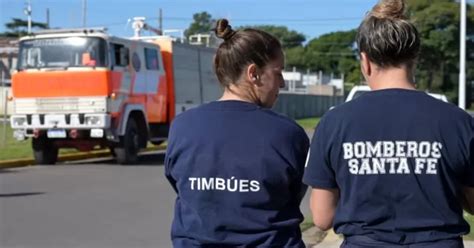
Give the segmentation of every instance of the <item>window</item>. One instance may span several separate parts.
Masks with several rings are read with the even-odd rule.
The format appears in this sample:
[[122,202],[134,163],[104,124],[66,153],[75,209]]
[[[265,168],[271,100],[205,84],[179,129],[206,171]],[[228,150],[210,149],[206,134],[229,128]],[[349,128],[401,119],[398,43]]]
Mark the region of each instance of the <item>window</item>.
[[108,66],[106,52],[106,42],[102,38],[94,37],[59,37],[55,38],[49,38],[33,39],[21,41],[19,46],[20,48],[18,68],[19,70],[37,68],[64,68],[66,69],[70,67],[104,67]]
[[112,45],[113,53],[113,64],[116,66],[128,66],[129,64],[129,50],[128,48],[121,44],[110,44]]
[[159,70],[159,63],[157,51],[156,49],[146,48],[145,49],[145,50],[146,70]]

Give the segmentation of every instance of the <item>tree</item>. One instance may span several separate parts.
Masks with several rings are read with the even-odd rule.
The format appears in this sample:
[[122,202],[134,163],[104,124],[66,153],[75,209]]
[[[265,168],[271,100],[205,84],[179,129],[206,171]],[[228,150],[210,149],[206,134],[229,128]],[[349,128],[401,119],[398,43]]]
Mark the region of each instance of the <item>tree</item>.
[[205,12],[196,13],[192,16],[194,21],[190,24],[189,28],[185,30],[185,35],[188,39],[190,35],[201,33],[209,33],[213,27],[213,25],[215,21],[210,14],[204,11]]
[[[27,30],[28,24],[29,23],[25,20],[17,18],[12,18],[12,21],[9,22],[5,24],[5,26],[8,30],[4,33],[0,33],[0,37],[15,37],[20,38],[18,37],[24,36],[28,34]],[[32,21],[31,25],[32,29],[37,28],[41,29],[45,29],[49,27],[46,23]]]
[[283,48],[287,49],[288,48],[301,47],[306,39],[304,35],[293,30],[289,30],[288,28],[284,26],[264,25],[258,25],[254,26],[249,26],[239,27],[239,29],[248,28],[252,28],[261,30],[267,32],[280,39],[280,41],[282,44]]
[[285,49],[286,66],[289,69],[293,67],[300,68],[308,68],[308,66],[306,65],[304,57],[306,53],[305,48],[302,46],[296,46],[298,47],[294,47]]
[[[459,69],[459,34],[460,30],[459,25],[459,3],[452,0],[439,0],[435,1],[425,0],[409,0],[408,3],[410,17],[417,27],[419,31],[421,40],[421,51],[416,76],[418,89],[436,92],[443,92],[449,96],[451,102],[457,102],[458,75]],[[469,10],[468,15],[468,36],[474,34],[474,28],[471,27],[474,23],[474,10],[468,5]],[[468,82],[474,79],[474,73],[470,68],[474,65],[472,59],[467,64],[468,71],[467,74]],[[468,55],[473,52],[472,41],[467,43]]]
[[351,30],[349,31],[342,31],[325,34],[310,41],[305,48],[304,63],[307,69],[314,71],[322,70],[326,73],[344,74],[347,82],[348,81],[359,84],[360,80],[359,63],[357,58],[357,54],[355,50],[355,40],[356,30]]

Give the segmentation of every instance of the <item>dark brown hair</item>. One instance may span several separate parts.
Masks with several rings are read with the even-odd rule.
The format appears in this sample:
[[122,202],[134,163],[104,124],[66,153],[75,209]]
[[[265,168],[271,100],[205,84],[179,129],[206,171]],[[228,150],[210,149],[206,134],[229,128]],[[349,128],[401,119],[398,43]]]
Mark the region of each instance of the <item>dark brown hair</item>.
[[359,27],[357,35],[357,44],[360,52],[365,52],[370,60],[374,63],[383,68],[394,66],[397,67],[403,64],[414,65],[420,50],[420,41],[419,34],[415,26],[406,19],[405,12],[405,2],[402,0],[381,0],[368,14]]
[[234,31],[226,19],[219,19],[216,24],[215,32],[218,37],[224,39],[217,50],[214,60],[214,68],[218,79],[223,86],[227,88],[238,80],[246,66],[254,63],[259,68],[263,68],[268,62],[277,58],[282,55],[282,48],[278,39],[271,35],[263,31],[249,28],[241,30]]

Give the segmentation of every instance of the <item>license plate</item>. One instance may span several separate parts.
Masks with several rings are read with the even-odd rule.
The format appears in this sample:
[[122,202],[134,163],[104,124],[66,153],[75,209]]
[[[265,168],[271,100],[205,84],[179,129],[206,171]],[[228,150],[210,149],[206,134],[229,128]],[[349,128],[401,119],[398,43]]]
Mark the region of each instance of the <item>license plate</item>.
[[47,133],[47,137],[50,138],[65,138],[67,137],[66,132],[65,130],[48,130]]

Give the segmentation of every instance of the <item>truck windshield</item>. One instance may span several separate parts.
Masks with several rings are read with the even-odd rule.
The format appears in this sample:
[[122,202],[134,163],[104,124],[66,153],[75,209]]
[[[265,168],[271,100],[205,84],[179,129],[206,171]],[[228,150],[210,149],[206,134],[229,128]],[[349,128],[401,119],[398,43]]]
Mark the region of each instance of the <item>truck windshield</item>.
[[40,69],[43,68],[62,68],[66,69],[70,67],[103,67],[107,66],[106,53],[106,43],[103,39],[96,37],[66,37],[62,38],[47,38],[43,39],[27,40],[20,42],[20,48],[18,66],[18,70],[34,68]]

